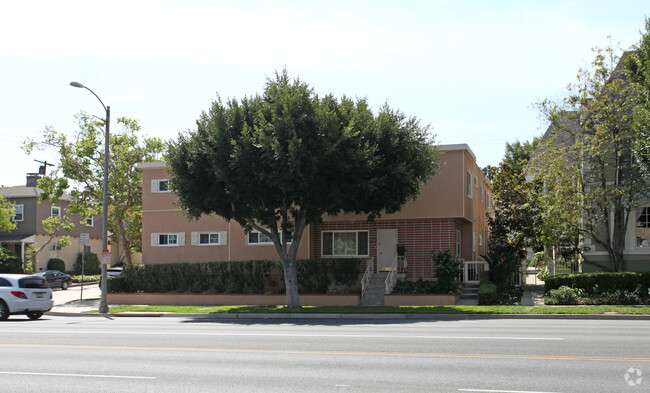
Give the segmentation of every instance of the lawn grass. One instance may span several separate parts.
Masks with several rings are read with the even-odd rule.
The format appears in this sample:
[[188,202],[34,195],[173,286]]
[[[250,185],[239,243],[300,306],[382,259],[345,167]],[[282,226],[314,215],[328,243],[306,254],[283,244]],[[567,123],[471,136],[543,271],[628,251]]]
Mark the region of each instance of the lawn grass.
[[292,309],[280,306],[113,306],[109,308],[109,313],[134,312],[155,312],[193,314],[236,314],[270,313],[277,314],[285,313],[312,314],[316,313],[329,314],[591,314],[595,315],[604,314],[650,315],[650,306],[537,306],[497,305],[495,306],[378,306],[374,307],[362,306],[306,306],[299,309]]

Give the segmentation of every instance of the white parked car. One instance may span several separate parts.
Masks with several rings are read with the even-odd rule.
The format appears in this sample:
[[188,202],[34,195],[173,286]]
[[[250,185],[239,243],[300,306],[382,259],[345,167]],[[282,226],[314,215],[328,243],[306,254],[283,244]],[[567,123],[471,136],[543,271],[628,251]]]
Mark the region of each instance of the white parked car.
[[21,274],[0,274],[0,320],[6,320],[10,315],[17,314],[25,314],[31,319],[37,319],[52,308],[53,304],[52,291],[44,277]]

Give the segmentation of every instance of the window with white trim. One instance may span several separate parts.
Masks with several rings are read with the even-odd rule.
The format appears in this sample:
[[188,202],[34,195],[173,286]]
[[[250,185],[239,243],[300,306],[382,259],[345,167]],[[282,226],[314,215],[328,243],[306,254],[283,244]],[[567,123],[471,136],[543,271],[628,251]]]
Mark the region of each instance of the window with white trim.
[[[272,245],[273,241],[270,237],[258,231],[251,231],[247,236],[247,244],[252,245]],[[291,233],[287,233],[287,244],[292,243],[292,237]],[[280,230],[280,242],[283,242],[284,233]]]
[[151,233],[151,247],[168,247],[185,246],[185,232],[179,232],[177,233]]
[[167,193],[171,192],[171,190],[169,186],[169,180],[167,179],[152,179],[151,182],[151,192],[154,193]]
[[22,204],[17,204],[15,205],[14,206],[14,215],[12,219],[13,222],[20,222],[24,221],[24,205]]
[[636,246],[639,248],[646,248],[650,247],[650,206],[642,206],[637,209],[636,226]]
[[467,174],[467,179],[466,183],[467,189],[467,196],[471,198],[472,198],[472,176],[471,172],[468,171]]
[[369,235],[368,231],[322,231],[322,256],[369,256]]
[[84,225],[88,226],[89,227],[93,227],[94,225],[94,217],[89,217],[84,220]]
[[56,206],[52,206],[51,209],[51,217],[56,218],[60,218],[61,216],[61,207]]

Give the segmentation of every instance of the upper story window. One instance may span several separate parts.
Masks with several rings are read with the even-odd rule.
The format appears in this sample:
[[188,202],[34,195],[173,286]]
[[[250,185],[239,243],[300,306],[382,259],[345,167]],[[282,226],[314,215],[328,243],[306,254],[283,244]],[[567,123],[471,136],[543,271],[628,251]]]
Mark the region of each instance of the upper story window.
[[642,248],[650,247],[650,206],[642,206],[637,209],[636,232],[636,238],[637,242],[636,246]]
[[169,180],[167,179],[153,179],[151,182],[151,189],[152,193],[167,193],[171,192],[171,190],[169,186]]
[[94,225],[94,217],[89,217],[91,218],[87,218],[84,220],[84,224],[89,227],[93,227]]
[[12,221],[16,222],[20,222],[24,221],[24,205],[22,204],[18,204],[14,205],[14,215],[12,219]]
[[483,194],[484,192],[484,188],[483,184],[481,184],[480,189],[480,201],[483,202],[484,200]]
[[467,179],[466,183],[467,189],[467,196],[472,197],[472,176],[471,172],[468,171],[467,174]]
[[174,233],[162,233],[158,234],[158,245],[161,246],[177,246],[178,244],[178,234]]
[[369,255],[369,235],[368,231],[322,231],[322,256],[365,256]]
[[[247,234],[247,244],[269,245],[273,245],[273,240],[268,236],[258,231],[253,231]],[[285,235],[287,243],[292,243],[292,236],[290,233],[284,234],[284,232],[280,231],[280,242],[284,241]]]
[[51,217],[56,218],[60,218],[61,216],[61,207],[56,206],[52,206],[51,209]]

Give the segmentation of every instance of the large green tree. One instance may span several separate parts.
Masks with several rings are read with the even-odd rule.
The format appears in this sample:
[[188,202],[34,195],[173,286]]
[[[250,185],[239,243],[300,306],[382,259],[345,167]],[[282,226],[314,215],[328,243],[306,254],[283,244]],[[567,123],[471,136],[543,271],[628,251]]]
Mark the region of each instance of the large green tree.
[[645,32],[642,33],[641,38],[634,51],[625,59],[631,83],[634,90],[633,94],[635,99],[634,122],[633,126],[636,134],[636,150],[637,156],[644,166],[646,172],[650,173],[650,18],[645,18]]
[[536,231],[539,213],[536,197],[538,189],[536,182],[529,182],[526,178],[526,166],[532,156],[538,142],[536,138],[531,142],[523,142],[506,143],[505,157],[498,166],[485,169],[491,178],[493,195],[494,215],[489,218],[490,236],[488,243],[488,249],[490,253],[497,257],[507,254],[512,254],[520,261],[524,258],[527,247],[534,247],[537,236]]
[[[375,116],[364,99],[354,101],[345,97],[339,100],[330,95],[319,97],[309,85],[297,79],[291,80],[285,70],[267,81],[263,95],[223,102],[218,98],[197,122],[197,130],[179,137],[170,147],[167,156],[172,188],[178,197],[179,203],[189,217],[197,218],[205,214],[216,214],[228,220],[233,219],[249,230],[256,229],[272,239],[283,266],[288,307],[300,307],[297,285],[296,254],[306,226],[320,220],[323,215],[344,212],[368,214],[371,219],[383,213],[397,212],[405,202],[417,195],[421,186],[435,171],[438,165],[437,153],[427,132],[428,128],[418,121],[384,105]],[[292,243],[288,244],[281,232],[292,234]]]
[[648,191],[648,186],[637,160],[632,157],[636,138],[633,123],[635,101],[625,68],[620,66],[618,57],[612,48],[595,49],[595,58],[590,68],[580,70],[577,83],[569,85],[567,97],[560,102],[543,101],[540,107],[553,126],[552,137],[547,138],[534,166],[538,176],[544,180],[545,192],[551,196],[546,199],[546,210],[553,209],[569,215],[579,209],[580,219],[573,214],[572,221],[566,220],[567,225],[574,224],[576,230],[607,251],[610,263],[599,267],[614,271],[624,270],[623,255],[625,247],[625,237],[631,213],[636,211],[641,197],[645,198]]
[[[24,150],[28,153],[35,149],[54,149],[58,152],[60,161],[57,170],[50,175],[39,180],[39,187],[43,189],[42,199],[55,200],[69,189],[71,197],[69,210],[70,214],[79,213],[84,217],[92,217],[101,213],[103,200],[104,122],[82,112],[76,116],[78,121],[78,129],[70,139],[66,133],[57,131],[51,127],[46,127],[39,140],[29,139],[24,142]],[[132,263],[132,252],[141,250],[142,214],[142,173],[135,168],[136,163],[159,160],[164,149],[164,143],[158,138],[141,136],[139,123],[135,120],[123,117],[116,120],[119,127],[112,128],[110,137],[109,176],[109,195],[108,228],[113,234],[113,239],[119,239],[122,260],[128,264]]]

